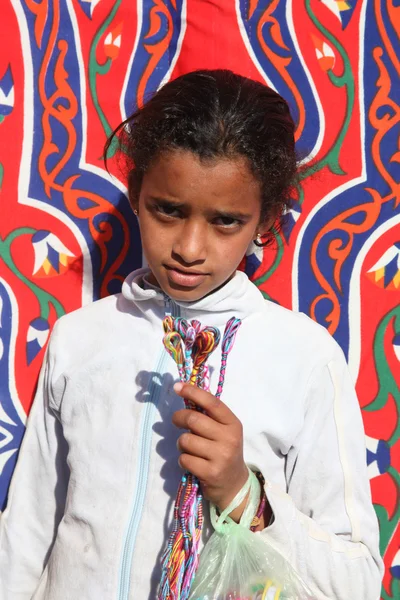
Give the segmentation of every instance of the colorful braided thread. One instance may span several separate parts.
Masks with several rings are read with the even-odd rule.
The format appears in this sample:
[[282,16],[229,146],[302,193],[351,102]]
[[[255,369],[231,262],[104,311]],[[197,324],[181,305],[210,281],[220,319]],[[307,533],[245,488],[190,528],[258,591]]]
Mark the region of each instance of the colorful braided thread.
[[215,395],[216,397],[220,398],[223,388],[224,383],[227,360],[228,355],[232,348],[234,343],[237,332],[241,324],[240,320],[234,317],[232,317],[227,323],[225,329],[222,344],[222,352],[220,373],[217,391]]
[[[173,526],[162,561],[162,574],[157,600],[187,600],[198,565],[199,555],[199,544],[203,523],[203,507],[201,489],[198,479],[187,471],[182,477],[175,502]],[[165,348],[177,364],[180,380],[208,390],[208,369],[206,362],[211,353],[216,349],[220,341],[219,329],[212,327],[201,327],[200,321],[194,320],[189,322],[181,318],[175,318],[168,316],[162,321],[165,334],[163,340]],[[222,360],[216,396],[220,397],[223,389],[227,357],[233,345],[236,333],[241,323],[240,319],[232,318],[227,322],[222,342]],[[192,402],[185,400],[185,407],[196,411],[197,407]]]

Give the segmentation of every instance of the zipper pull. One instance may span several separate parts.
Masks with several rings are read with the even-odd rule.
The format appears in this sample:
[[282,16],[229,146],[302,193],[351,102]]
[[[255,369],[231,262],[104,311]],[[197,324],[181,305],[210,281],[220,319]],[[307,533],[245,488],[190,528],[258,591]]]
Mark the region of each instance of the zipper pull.
[[167,296],[165,294],[164,299],[164,308],[165,316],[172,316],[172,303],[171,299]]

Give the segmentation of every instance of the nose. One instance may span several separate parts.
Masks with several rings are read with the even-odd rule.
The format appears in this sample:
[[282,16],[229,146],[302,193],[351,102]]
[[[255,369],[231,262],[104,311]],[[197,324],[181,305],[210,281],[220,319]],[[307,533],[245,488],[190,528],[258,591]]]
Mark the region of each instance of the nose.
[[204,262],[206,255],[207,232],[202,224],[198,222],[190,222],[189,220],[183,223],[179,231],[172,248],[174,254],[175,254],[187,265]]

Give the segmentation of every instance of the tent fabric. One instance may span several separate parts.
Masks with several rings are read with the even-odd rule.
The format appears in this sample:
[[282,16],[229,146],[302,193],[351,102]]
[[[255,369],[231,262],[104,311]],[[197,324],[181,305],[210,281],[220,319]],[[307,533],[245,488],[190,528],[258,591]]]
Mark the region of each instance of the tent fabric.
[[399,464],[400,348],[400,246],[399,57],[400,6],[396,0],[136,0],[5,0],[1,6],[0,38],[0,510],[4,505],[49,334],[56,318],[97,298],[118,292],[125,275],[142,263],[137,222],[129,207],[124,180],[116,161],[111,159],[109,175],[101,159],[105,140],[116,126],[165,81],[196,68],[228,68],[272,86],[287,99],[297,125],[296,139],[303,172],[286,228],[269,250],[251,252],[242,266],[269,299],[309,315],[328,329],[345,351],[363,412],[372,495],[381,529],[381,547],[386,566],[381,598],[400,598]]

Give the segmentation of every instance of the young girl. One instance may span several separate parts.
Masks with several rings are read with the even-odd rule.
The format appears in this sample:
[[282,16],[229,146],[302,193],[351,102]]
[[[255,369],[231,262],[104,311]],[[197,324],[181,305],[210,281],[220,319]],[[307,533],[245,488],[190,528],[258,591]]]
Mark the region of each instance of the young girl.
[[[60,319],[54,328],[9,496],[8,508],[1,517],[0,546],[0,600],[155,600],[161,576],[161,558],[171,529],[173,505],[182,472],[185,468],[200,479],[204,496],[223,510],[247,481],[247,464],[264,476],[266,503],[257,529],[296,569],[318,600],[378,600],[383,566],[379,555],[377,522],[371,502],[365,459],[364,435],[359,407],[342,352],[326,330],[307,318],[264,300],[258,289],[237,269],[251,241],[266,242],[287,207],[296,170],[294,126],[286,103],[271,89],[227,71],[198,71],[169,82],[118,130],[131,162],[128,183],[130,201],[139,220],[143,250],[148,266],[127,276],[120,294],[100,300]],[[177,367],[162,345],[164,315],[180,316],[222,330],[232,315],[243,321],[228,361],[222,401],[192,385],[177,385]],[[210,389],[216,393],[221,355],[216,352],[210,356]],[[206,412],[183,409],[182,397],[190,400]],[[244,506],[239,506],[230,517],[238,521]],[[205,527],[203,544],[211,533]]]

